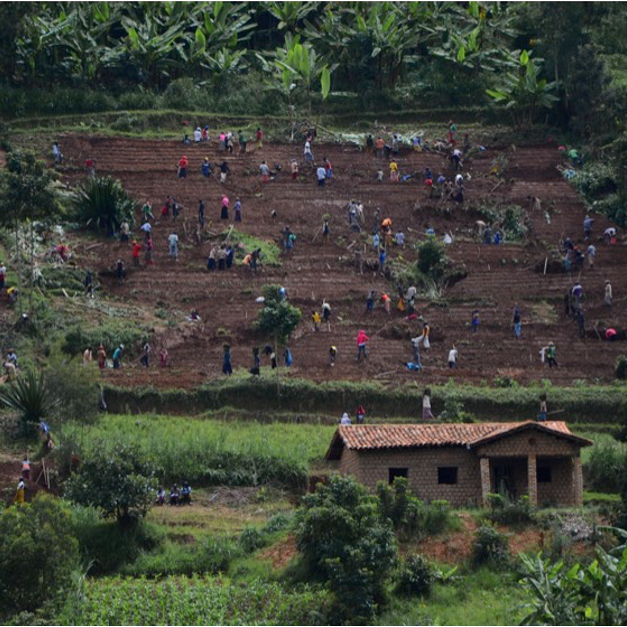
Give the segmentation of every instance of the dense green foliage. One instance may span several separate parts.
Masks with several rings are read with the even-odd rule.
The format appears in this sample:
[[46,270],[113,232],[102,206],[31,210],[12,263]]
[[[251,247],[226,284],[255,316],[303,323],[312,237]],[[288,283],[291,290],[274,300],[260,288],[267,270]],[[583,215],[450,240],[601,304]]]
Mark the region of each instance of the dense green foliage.
[[538,556],[534,558],[521,554],[524,573],[521,583],[532,596],[531,611],[524,619],[523,624],[538,625],[624,625],[627,620],[627,544],[616,555],[606,552],[602,547],[597,545],[597,558],[589,565],[576,564],[568,569],[562,561],[553,563]]
[[447,501],[434,501],[427,503],[419,499],[410,492],[407,478],[397,477],[391,486],[382,482],[377,483],[376,493],[379,500],[380,513],[383,518],[391,521],[394,528],[402,538],[421,538],[441,533],[451,528],[453,518]]
[[397,590],[406,595],[427,596],[430,592],[435,580],[435,575],[433,566],[423,555],[409,555],[403,562],[397,576]]
[[186,480],[193,485],[255,485],[274,483],[292,488],[302,488],[305,483],[309,461],[322,458],[332,435],[332,428],[309,425],[296,425],[225,422],[156,416],[132,417],[106,415],[96,424],[87,427],[76,423],[64,425],[60,433],[61,446],[72,447],[87,459],[102,451],[111,455],[116,448],[125,444],[135,445],[141,460],[154,468],[156,477],[165,485]]
[[134,214],[137,204],[124,190],[120,181],[107,177],[89,177],[75,190],[72,202],[75,218],[79,223],[89,228],[111,235],[118,231],[121,223],[125,221],[132,225],[134,220]]
[[607,435],[601,435],[596,438],[593,446],[587,453],[587,458],[585,467],[587,484],[591,489],[601,492],[618,492],[622,484],[627,453],[627,449],[624,444]]
[[330,602],[329,592],[304,585],[292,590],[287,590],[277,583],[252,582],[244,586],[226,579],[216,579],[204,576],[168,577],[156,582],[141,579],[123,578],[102,579],[87,583],[78,594],[70,596],[64,609],[56,619],[56,624],[65,625],[105,624],[112,625],[163,625],[167,624],[186,625],[239,625],[244,624],[267,625],[313,625],[327,623],[326,615]]
[[486,523],[477,529],[472,549],[472,563],[476,566],[488,565],[492,568],[497,569],[502,569],[507,566],[510,558],[509,546],[507,537],[490,524]]
[[68,481],[65,486],[65,494],[71,500],[82,505],[94,507],[100,510],[105,518],[115,517],[120,524],[126,526],[144,516],[153,501],[155,486],[154,473],[152,468],[144,459],[136,446],[125,444],[119,444],[109,449],[102,447],[92,449],[81,461],[78,471]]
[[268,285],[263,288],[264,303],[258,314],[255,324],[255,328],[262,333],[281,342],[285,342],[298,324],[302,316],[302,311],[289,303],[287,299],[281,300],[279,293],[280,286],[276,285]]
[[34,499],[32,503],[6,509],[0,513],[0,597],[2,601],[0,608],[0,617],[6,612],[33,611],[47,603],[59,602],[61,593],[70,585],[73,571],[78,567],[78,543],[71,533],[70,514],[66,506],[55,497],[44,495]]
[[327,581],[335,594],[337,609],[342,620],[365,621],[373,617],[384,597],[385,585],[396,563],[397,555],[396,543],[390,522],[379,515],[377,499],[369,494],[363,486],[349,476],[333,475],[328,485],[318,484],[315,493],[307,495],[303,498],[296,535],[298,547],[312,573]]
[[524,495],[517,499],[511,499],[508,494],[503,495],[499,494],[490,494],[488,497],[488,503],[489,511],[486,517],[493,522],[498,524],[514,526],[521,526],[531,524],[535,519],[528,495]]

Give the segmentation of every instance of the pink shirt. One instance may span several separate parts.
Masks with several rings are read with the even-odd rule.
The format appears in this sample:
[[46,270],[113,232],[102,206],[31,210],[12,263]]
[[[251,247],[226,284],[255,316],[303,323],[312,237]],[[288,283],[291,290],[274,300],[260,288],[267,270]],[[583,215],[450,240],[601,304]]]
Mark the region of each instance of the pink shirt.
[[230,205],[230,201],[228,197],[224,196],[222,198],[222,206],[228,207]]

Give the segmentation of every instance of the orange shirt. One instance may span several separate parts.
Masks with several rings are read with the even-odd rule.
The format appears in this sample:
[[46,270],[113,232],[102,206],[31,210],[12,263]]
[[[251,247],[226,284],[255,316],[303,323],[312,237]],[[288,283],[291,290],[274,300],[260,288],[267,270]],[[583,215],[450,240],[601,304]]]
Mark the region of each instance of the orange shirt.
[[383,149],[385,144],[384,145],[384,141],[382,138],[378,138],[376,142],[376,145],[377,149]]

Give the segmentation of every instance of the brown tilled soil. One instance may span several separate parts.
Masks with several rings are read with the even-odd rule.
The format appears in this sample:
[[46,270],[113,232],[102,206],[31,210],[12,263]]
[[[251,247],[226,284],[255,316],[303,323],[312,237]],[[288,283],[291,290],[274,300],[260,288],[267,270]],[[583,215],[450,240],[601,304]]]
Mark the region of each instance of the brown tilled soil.
[[[182,242],[178,264],[169,262],[166,239],[174,226],[159,219],[154,229],[154,267],[132,268],[130,247],[113,240],[73,237],[69,240],[80,265],[97,269],[104,296],[144,309],[142,316],[156,327],[156,346],[167,345],[174,368],[142,370],[136,354],[128,354],[123,370],[105,373],[110,382],[125,385],[152,384],[163,387],[187,387],[221,374],[222,344],[231,343],[233,367],[252,366],[251,346],[264,343],[251,331],[259,306],[255,301],[265,283],[284,284],[291,302],[303,310],[303,319],[289,343],[294,357],[292,375],[318,379],[443,382],[450,378],[473,383],[508,375],[522,382],[547,378],[564,385],[575,379],[611,379],[616,356],[626,351],[622,341],[610,344],[599,339],[592,325],[621,325],[627,306],[626,250],[623,244],[604,246],[601,235],[610,222],[594,214],[594,241],[598,249],[596,268],[581,273],[589,335],[579,340],[575,323],[563,316],[563,295],[578,279],[577,275],[541,272],[548,252],[565,234],[581,242],[585,208],[556,168],[562,161],[554,143],[481,152],[465,165],[470,176],[465,206],[430,199],[420,175],[406,184],[376,181],[377,159],[351,146],[313,144],[317,160],[327,154],[334,167],[334,179],[321,189],[301,164],[301,177],[294,182],[288,173],[290,159],[302,157],[302,145],[264,145],[263,150],[227,157],[232,172],[226,185],[200,175],[200,162],[205,155],[214,163],[222,158],[215,145],[183,147],[179,141],[154,141],[104,137],[67,136],[60,139],[66,159],[60,174],[71,185],[85,177],[84,159],[93,157],[99,174],[116,176],[140,203],[149,197],[157,216],[167,195],[173,195],[184,209],[176,227]],[[380,305],[368,316],[365,305],[368,289],[390,293],[395,303],[396,287],[373,270],[356,271],[353,252],[360,245],[366,265],[377,260],[369,236],[366,244],[348,229],[345,205],[353,197],[365,205],[366,233],[372,233],[376,208],[406,234],[408,244],[423,238],[427,224],[432,224],[440,239],[446,230],[456,238],[448,250],[450,260],[467,271],[467,277],[443,289],[444,307],[425,300],[417,308],[432,324],[432,349],[423,358],[425,369],[419,374],[409,372],[403,363],[411,359],[410,339],[419,331],[418,321],[407,322],[395,309],[389,317]],[[238,195],[244,208],[240,230],[277,243],[286,224],[298,235],[294,252],[277,268],[265,267],[255,277],[241,265],[224,272],[208,272],[205,265],[213,240],[209,237],[200,246],[194,242],[199,197],[205,200],[205,221],[213,221],[209,231],[217,234],[233,224],[232,205]],[[529,207],[528,196],[539,196],[543,202],[542,214],[527,213],[531,231],[525,243],[482,246],[475,227],[478,214],[470,208],[491,200]],[[401,172],[421,172],[427,167],[451,175],[445,156],[406,151],[398,159]],[[311,310],[319,309],[324,297],[332,306],[331,330],[312,331]],[[559,369],[550,371],[540,363],[539,349],[552,339],[556,344]],[[355,334],[362,327],[370,337],[368,361],[357,365]],[[276,179],[262,186],[257,175],[261,160],[283,166]],[[509,154],[505,180],[501,184],[489,173],[495,158]],[[510,320],[516,302],[523,317],[523,339],[515,340]],[[125,260],[130,273],[122,284],[109,274],[119,256]],[[613,283],[615,302],[610,314],[602,305],[605,278]],[[324,246],[319,231],[324,213],[331,214],[331,240]],[[176,178],[176,163],[184,152],[191,162],[187,179]],[[223,191],[231,198],[230,221],[220,222],[220,201]],[[459,369],[449,371],[446,355],[454,343],[459,351]],[[472,336],[469,325],[474,308],[480,310],[480,332]],[[391,249],[390,259],[415,257],[408,247]],[[200,324],[185,323],[182,318],[195,307],[203,318]],[[328,350],[333,343],[340,353],[334,370],[328,366]],[[175,326],[154,315],[162,309]],[[550,211],[550,225],[544,210]]]

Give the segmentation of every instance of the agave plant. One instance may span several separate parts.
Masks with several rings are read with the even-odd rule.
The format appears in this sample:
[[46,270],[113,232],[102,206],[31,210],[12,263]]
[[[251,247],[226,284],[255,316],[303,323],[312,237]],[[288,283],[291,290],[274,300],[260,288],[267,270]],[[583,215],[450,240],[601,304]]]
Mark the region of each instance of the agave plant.
[[27,435],[32,427],[41,420],[49,416],[52,411],[60,402],[54,391],[48,383],[43,372],[37,373],[33,370],[29,370],[0,391],[0,402],[19,413],[19,418],[22,432]]
[[78,189],[72,201],[77,219],[89,228],[97,229],[106,231],[109,235],[113,235],[123,221],[127,221],[132,225],[136,203],[123,188],[120,181],[107,177],[87,179]]

